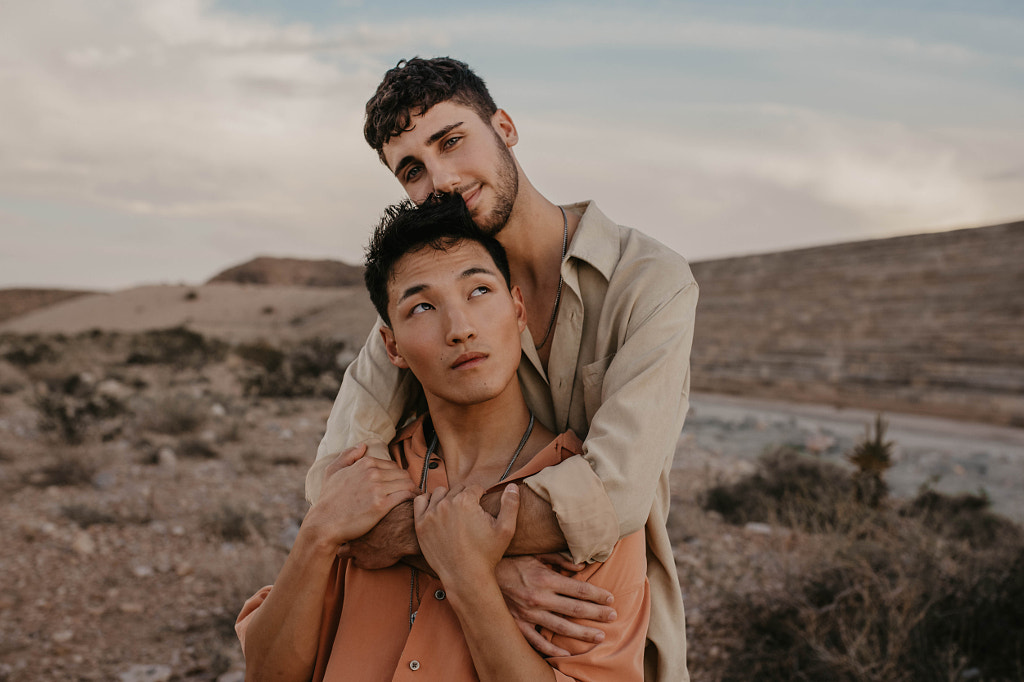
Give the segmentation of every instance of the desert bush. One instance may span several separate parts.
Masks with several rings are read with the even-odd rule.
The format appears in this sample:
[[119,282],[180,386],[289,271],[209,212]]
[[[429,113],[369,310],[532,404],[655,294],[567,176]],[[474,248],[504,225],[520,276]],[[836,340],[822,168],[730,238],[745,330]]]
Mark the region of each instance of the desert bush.
[[991,512],[989,508],[991,502],[985,493],[948,496],[924,487],[914,499],[900,509],[900,513],[905,516],[919,518],[935,532],[946,538],[965,541],[975,548],[989,548],[1008,541],[1012,542],[1020,537],[1021,529],[1010,521]]
[[74,374],[62,379],[48,381],[46,390],[35,395],[31,403],[39,413],[38,428],[45,433],[57,436],[59,440],[72,444],[81,443],[85,438],[90,427],[103,420],[117,417],[125,411],[123,403],[113,396],[97,392],[95,383],[84,379],[81,374]]
[[45,362],[55,361],[58,357],[57,351],[48,343],[35,335],[18,336],[12,335],[5,335],[2,340],[2,357],[13,365],[23,368]]
[[187,439],[180,442],[177,449],[177,453],[184,457],[202,459],[213,459],[219,457],[219,452],[211,445],[203,440],[195,439]]
[[236,347],[235,352],[247,362],[248,367],[241,379],[246,394],[264,397],[318,397],[333,398],[347,367],[344,342],[314,338],[301,341],[287,348],[280,350],[266,344],[253,344]]
[[39,487],[62,486],[79,486],[90,485],[97,471],[96,465],[86,458],[72,454],[65,453],[59,455],[48,464],[29,474],[26,478],[26,483]]
[[126,364],[166,364],[178,367],[200,367],[210,362],[223,359],[227,350],[227,345],[219,340],[209,339],[192,330],[181,326],[173,328],[143,332],[132,337]]
[[1020,680],[1024,671],[1024,540],[1019,532],[1006,536],[1000,545],[980,551],[965,541],[951,541],[932,527],[944,512],[956,517],[960,512],[954,499],[936,503],[932,497],[933,518],[900,517],[894,510],[865,508],[874,519],[851,532],[817,536],[811,549],[780,564],[783,574],[741,592],[722,594],[716,608],[703,610],[708,616],[703,635],[726,649],[712,678],[725,681],[739,680],[942,681],[957,679]]
[[891,467],[894,445],[893,441],[885,441],[884,437],[887,425],[880,412],[876,417],[873,435],[870,426],[866,428],[865,438],[847,455],[847,460],[858,468],[854,478],[855,488],[858,500],[872,506],[878,506],[888,493],[888,487],[883,478],[885,472]]
[[159,433],[171,435],[178,435],[192,432],[204,422],[206,415],[200,402],[183,394],[173,394],[160,398],[147,410],[142,419],[143,428]]
[[245,541],[252,537],[263,537],[266,525],[266,519],[262,513],[229,503],[223,503],[217,510],[205,516],[203,520],[203,524],[207,531],[215,536],[227,541]]
[[766,452],[758,459],[756,472],[733,483],[714,486],[703,494],[702,505],[706,510],[718,512],[727,522],[740,525],[750,522],[771,522],[812,531],[834,529],[841,524],[850,524],[856,522],[854,485],[849,474],[842,467],[807,455],[788,447],[781,447]]
[[119,523],[119,519],[113,515],[107,512],[85,504],[70,504],[61,507],[61,515],[74,523],[84,529],[94,525],[111,525]]

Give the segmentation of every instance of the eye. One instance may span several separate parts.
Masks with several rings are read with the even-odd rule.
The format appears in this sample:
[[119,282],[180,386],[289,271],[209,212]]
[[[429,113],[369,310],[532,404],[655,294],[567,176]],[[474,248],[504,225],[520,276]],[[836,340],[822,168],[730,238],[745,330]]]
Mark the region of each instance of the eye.
[[422,170],[421,166],[416,165],[410,167],[406,172],[404,176],[405,182],[408,183],[413,182],[420,174]]
[[448,149],[454,146],[461,140],[462,136],[458,135],[453,136],[448,138],[442,143],[442,148]]
[[417,304],[410,309],[409,314],[412,315],[418,314],[426,311],[434,309],[432,305],[428,303],[422,302]]
[[485,285],[481,285],[474,288],[471,293],[469,297],[475,297],[491,291],[490,287]]

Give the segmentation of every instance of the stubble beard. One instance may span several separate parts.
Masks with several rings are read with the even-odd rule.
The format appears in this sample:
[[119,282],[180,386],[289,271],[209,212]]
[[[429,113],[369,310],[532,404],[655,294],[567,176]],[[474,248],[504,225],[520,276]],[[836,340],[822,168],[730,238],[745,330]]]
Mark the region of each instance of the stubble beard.
[[510,217],[518,195],[518,170],[511,152],[504,144],[499,136],[495,133],[495,140],[499,153],[499,166],[497,170],[497,181],[494,186],[495,192],[495,204],[489,214],[473,219],[478,227],[492,236],[496,236],[506,225]]

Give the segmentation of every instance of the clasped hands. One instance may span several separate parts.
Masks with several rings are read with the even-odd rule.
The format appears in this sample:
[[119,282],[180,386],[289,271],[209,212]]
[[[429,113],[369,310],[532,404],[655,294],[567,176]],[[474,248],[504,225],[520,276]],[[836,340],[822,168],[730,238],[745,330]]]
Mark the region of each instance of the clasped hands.
[[604,634],[599,628],[584,625],[569,618],[610,623],[616,616],[609,591],[563,574],[581,571],[586,564],[574,564],[558,553],[502,557],[514,533],[520,493],[518,486],[508,485],[502,495],[500,510],[496,518],[479,505],[483,490],[478,487],[436,490],[421,495],[407,472],[392,461],[367,455],[366,444],[345,450],[327,467],[322,495],[305,521],[331,519],[340,528],[336,535],[340,555],[351,556],[355,564],[366,569],[385,568],[401,560],[436,574],[443,582],[491,569],[510,611],[526,640],[543,656],[565,656],[568,652],[550,642],[537,631],[540,626],[560,635],[590,643],[602,642]]

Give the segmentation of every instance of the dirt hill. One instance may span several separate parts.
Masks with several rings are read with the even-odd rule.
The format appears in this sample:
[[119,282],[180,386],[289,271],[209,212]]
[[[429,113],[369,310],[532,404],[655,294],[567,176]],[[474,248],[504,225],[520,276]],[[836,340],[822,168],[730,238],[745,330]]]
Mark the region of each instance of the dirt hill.
[[332,260],[308,260],[288,258],[258,257],[245,263],[230,268],[216,275],[206,283],[210,284],[219,283],[255,284],[285,286],[331,287],[363,285],[363,268]]
[[868,241],[692,264],[701,289],[693,354],[694,390],[928,414],[1024,427],[1024,221],[996,226]]
[[88,294],[93,292],[59,289],[44,289],[13,288],[9,289],[0,289],[0,322],[67,300]]

